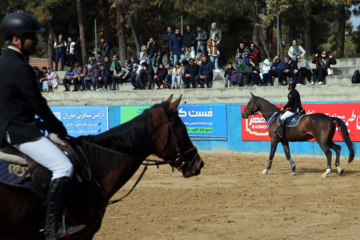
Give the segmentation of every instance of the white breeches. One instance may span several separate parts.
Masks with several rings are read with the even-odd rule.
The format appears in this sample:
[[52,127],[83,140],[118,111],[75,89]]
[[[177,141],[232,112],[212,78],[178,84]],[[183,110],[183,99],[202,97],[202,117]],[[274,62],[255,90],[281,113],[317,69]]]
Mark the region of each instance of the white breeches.
[[33,140],[29,142],[14,145],[18,150],[32,158],[35,161],[48,169],[52,172],[52,180],[62,177],[72,177],[74,170],[73,165],[65,154],[52,142],[44,136]]
[[280,120],[284,120],[288,118],[293,116],[294,115],[296,114],[294,113],[289,111],[285,111],[285,112],[280,118]]

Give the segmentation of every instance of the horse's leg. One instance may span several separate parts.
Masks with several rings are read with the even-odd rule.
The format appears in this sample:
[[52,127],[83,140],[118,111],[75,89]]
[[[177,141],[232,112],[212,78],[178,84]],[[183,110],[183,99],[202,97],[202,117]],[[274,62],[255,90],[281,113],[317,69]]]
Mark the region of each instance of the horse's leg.
[[328,144],[330,148],[334,150],[336,154],[336,158],[335,165],[337,168],[337,170],[340,175],[342,174],[344,170],[343,169],[339,167],[340,163],[340,156],[341,146],[338,145],[332,142]]
[[291,157],[288,141],[283,141],[285,142],[282,142],[283,147],[285,154],[285,155],[291,166],[292,171],[290,175],[292,175],[290,176],[296,175],[295,169],[296,167],[292,159],[291,158]]
[[332,153],[326,142],[319,142],[318,140],[318,143],[325,154],[327,158],[327,168],[324,174],[322,174],[322,177],[324,180],[331,171],[331,163]]
[[272,160],[275,154],[276,149],[277,147],[278,141],[271,140],[271,147],[269,159],[267,167],[262,172],[262,174],[267,174],[267,170],[268,172],[271,168],[272,164]]

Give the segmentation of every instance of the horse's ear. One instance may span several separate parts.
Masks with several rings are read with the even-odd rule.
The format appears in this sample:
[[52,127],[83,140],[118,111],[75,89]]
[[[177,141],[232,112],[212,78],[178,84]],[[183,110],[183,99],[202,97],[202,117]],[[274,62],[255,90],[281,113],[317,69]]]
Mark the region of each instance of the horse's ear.
[[166,101],[167,102],[171,103],[173,98],[173,94],[172,93]]
[[170,104],[169,110],[175,112],[177,109],[181,100],[182,94],[179,98]]
[[252,98],[256,98],[256,96],[250,92],[250,93],[252,97]]

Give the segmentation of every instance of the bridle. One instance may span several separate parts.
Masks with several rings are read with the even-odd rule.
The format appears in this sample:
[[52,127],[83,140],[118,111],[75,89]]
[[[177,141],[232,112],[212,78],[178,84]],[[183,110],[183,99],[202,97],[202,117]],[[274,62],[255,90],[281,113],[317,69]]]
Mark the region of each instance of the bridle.
[[254,107],[258,98],[257,97],[253,97],[255,98],[252,98],[253,102],[254,102],[251,109],[250,114],[253,115],[255,114],[254,109]]

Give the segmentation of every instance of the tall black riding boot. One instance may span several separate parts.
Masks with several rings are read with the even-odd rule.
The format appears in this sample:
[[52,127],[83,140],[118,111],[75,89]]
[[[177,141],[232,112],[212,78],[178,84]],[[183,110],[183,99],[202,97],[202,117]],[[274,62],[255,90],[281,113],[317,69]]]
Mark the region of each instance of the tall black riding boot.
[[285,138],[286,122],[286,118],[285,120],[281,120],[280,126],[276,129],[273,131],[281,138]]
[[62,216],[64,208],[64,204],[66,195],[68,188],[70,178],[66,177],[63,177],[52,180],[50,184],[47,199],[47,205],[48,205],[46,222],[45,231],[46,240],[54,240],[65,237],[65,235],[69,236],[69,237],[78,233],[84,229],[85,225],[74,226],[66,227],[68,226],[63,226],[62,221]]

